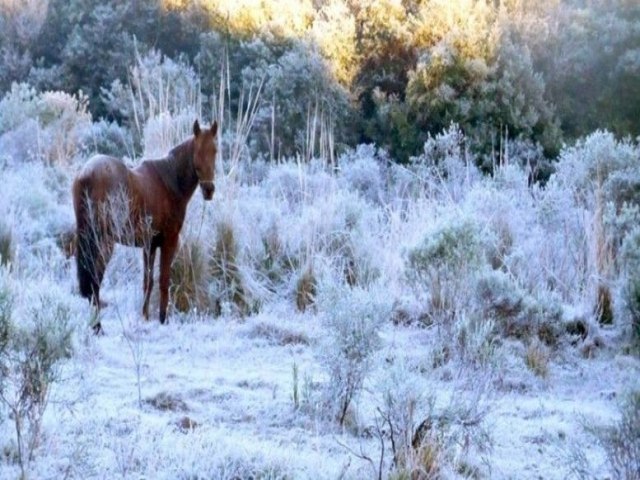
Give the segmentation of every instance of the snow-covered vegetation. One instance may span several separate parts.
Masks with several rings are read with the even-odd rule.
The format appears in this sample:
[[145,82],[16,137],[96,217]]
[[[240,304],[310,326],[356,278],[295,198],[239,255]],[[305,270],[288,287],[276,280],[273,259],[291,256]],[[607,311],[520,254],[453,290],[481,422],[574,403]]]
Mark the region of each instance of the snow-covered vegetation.
[[[640,148],[638,122],[615,97],[612,84],[637,106],[637,44],[640,13],[634,2],[544,1],[528,7],[517,2],[447,1],[207,2],[45,2],[0,1],[0,478],[332,479],[527,478],[639,478],[640,455]],[[117,246],[100,293],[108,305],[98,312],[78,294],[73,245],[74,220],[70,188],[74,176],[94,152],[118,155],[134,166],[144,158],[157,158],[188,137],[194,118],[219,120],[220,132],[215,197],[207,204],[198,194],[191,200],[172,274],[169,325],[142,319],[142,255],[139,249]],[[591,107],[566,82],[570,72],[592,72],[607,88],[593,91]],[[596,33],[615,23],[617,38],[592,36],[574,24]],[[606,81],[594,73],[599,64],[615,65]],[[91,328],[98,315],[105,333],[96,337]]]

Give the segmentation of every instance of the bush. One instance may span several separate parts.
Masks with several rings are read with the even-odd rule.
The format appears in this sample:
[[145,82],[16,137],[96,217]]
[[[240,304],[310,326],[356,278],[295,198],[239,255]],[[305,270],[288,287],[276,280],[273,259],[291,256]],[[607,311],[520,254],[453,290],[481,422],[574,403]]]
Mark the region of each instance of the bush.
[[317,292],[317,280],[313,271],[312,265],[308,265],[300,275],[296,283],[295,291],[296,307],[301,312],[305,312],[308,307],[309,307],[315,304]]
[[600,444],[604,447],[609,465],[614,479],[627,480],[640,478],[640,391],[635,391],[627,396],[620,408],[621,418],[616,424],[600,431],[598,436]]
[[86,129],[81,138],[82,152],[84,156],[88,157],[95,153],[105,154],[121,158],[126,157],[134,158],[134,150],[133,139],[130,131],[114,122],[109,122],[103,119],[99,121],[91,124],[90,128]]
[[420,392],[420,381],[403,365],[394,365],[381,387],[383,396],[381,405],[377,410],[383,424],[376,424],[382,447],[383,461],[388,441],[393,457],[388,479],[417,479],[422,480],[445,477],[452,467],[466,479],[469,472],[475,472],[470,478],[481,478],[478,460],[492,443],[484,424],[487,413],[484,385],[474,385],[474,394],[453,391],[444,395],[434,390],[426,396]]
[[385,180],[384,176],[387,159],[383,152],[377,151],[374,145],[360,145],[339,157],[340,177],[346,184],[349,188],[359,192],[363,198],[375,205],[381,204],[385,197]]
[[60,379],[60,364],[72,355],[72,329],[69,323],[69,309],[50,295],[41,294],[36,301],[25,313],[25,318],[15,322],[12,306],[15,298],[9,284],[9,274],[5,271],[0,271],[0,371],[2,375],[0,383],[0,402],[8,410],[15,425],[17,450],[17,456],[22,473],[22,478],[26,478],[27,469],[40,440],[42,419],[48,404],[51,388]]
[[325,388],[325,402],[330,416],[342,426],[348,417],[350,404],[359,394],[366,378],[372,369],[374,356],[381,346],[379,331],[382,324],[388,317],[390,312],[389,306],[380,302],[371,292],[358,288],[350,290],[346,287],[331,287],[320,290],[320,310],[324,312],[327,331],[327,337],[322,346],[320,354],[329,378]]
[[467,293],[473,282],[473,278],[486,262],[485,255],[485,244],[481,230],[473,221],[465,218],[455,218],[448,223],[442,222],[434,228],[427,232],[420,243],[409,250],[407,254],[406,278],[419,299],[427,298],[427,314],[430,321],[452,319],[469,305],[470,295]]
[[[47,164],[65,165],[70,163],[80,149],[83,132],[91,125],[91,117],[88,111],[88,99],[80,93],[74,96],[63,92],[38,92],[27,84],[14,84],[11,89],[0,102],[0,134],[17,130],[19,134],[13,140],[13,145],[6,141],[5,148],[9,148],[16,161],[33,160],[41,160]],[[33,141],[35,135],[38,139],[37,143]],[[27,142],[22,138],[29,135]]]
[[[133,133],[133,142],[136,148],[142,148],[144,155],[163,155],[189,132],[194,118],[201,109],[201,100],[200,83],[193,68],[180,61],[174,61],[153,50],[143,56],[137,55],[135,64],[130,70],[130,81],[128,86],[117,80],[112,83],[110,89],[103,91],[103,96],[110,111],[122,118],[127,126]],[[172,117],[181,118],[178,127],[173,122],[167,121]]]
[[215,303],[226,303],[234,305],[242,316],[251,311],[251,300],[245,284],[245,280],[240,268],[238,247],[235,237],[234,228],[231,222],[223,220],[216,225],[216,240],[209,257],[209,270],[212,280],[210,287],[210,291],[214,298]]
[[631,329],[630,336],[632,347],[637,353],[640,353],[640,229],[636,229],[626,237],[622,249],[622,258],[625,266],[625,270],[622,279],[623,284],[622,289],[622,297],[627,317],[629,321]]
[[207,275],[207,262],[201,245],[195,242],[185,241],[181,245],[173,261],[171,268],[171,280],[170,282],[172,290],[171,297],[175,308],[181,312],[188,312],[194,309],[201,312],[208,311],[211,307],[209,300],[207,289],[208,278]]
[[490,271],[478,277],[474,293],[476,301],[481,313],[482,317],[494,319],[498,334],[507,337],[514,337],[527,342],[534,339],[539,340],[548,346],[555,346],[561,333],[562,307],[552,295],[545,298],[539,298],[521,289],[510,275],[500,271]]

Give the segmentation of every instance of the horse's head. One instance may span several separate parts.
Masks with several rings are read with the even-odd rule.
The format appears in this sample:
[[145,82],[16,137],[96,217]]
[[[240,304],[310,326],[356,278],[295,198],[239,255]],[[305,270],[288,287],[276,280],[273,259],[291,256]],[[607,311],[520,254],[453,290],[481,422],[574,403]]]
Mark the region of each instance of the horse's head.
[[214,180],[215,178],[215,162],[217,154],[217,133],[218,125],[215,120],[209,129],[201,129],[197,119],[193,124],[194,142],[194,153],[193,164],[203,196],[205,200],[211,200],[213,196],[215,188]]

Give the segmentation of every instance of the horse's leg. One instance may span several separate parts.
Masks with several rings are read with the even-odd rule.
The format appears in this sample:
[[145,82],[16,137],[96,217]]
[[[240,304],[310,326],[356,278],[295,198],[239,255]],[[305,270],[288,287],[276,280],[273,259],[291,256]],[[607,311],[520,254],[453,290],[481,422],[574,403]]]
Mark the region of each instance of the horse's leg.
[[177,235],[173,238],[166,238],[161,248],[159,290],[160,288],[160,306],[159,319],[161,324],[165,324],[166,318],[169,294],[169,287],[171,266],[175,253],[178,241]]
[[96,244],[94,236],[79,228],[77,231],[78,242],[76,258],[77,272],[79,284],[80,294],[91,302],[95,302],[95,297],[99,288],[97,281],[96,268],[96,264],[99,253],[99,249]]
[[96,291],[97,300],[99,301],[99,289],[105,273],[107,265],[110,260],[113,253],[115,243],[111,239],[106,239],[101,242],[99,248],[99,252],[95,264],[95,271],[97,288]]
[[99,311],[106,304],[100,300],[100,286],[104,277],[104,273],[113,253],[114,242],[108,239],[103,239],[101,243],[94,242],[96,253],[94,262],[93,281],[93,293],[91,299],[96,308],[96,321],[92,327],[96,335],[104,334],[100,320]]
[[143,281],[144,300],[142,314],[146,321],[149,317],[148,308],[153,285],[153,270],[154,268],[157,245],[151,244],[150,248],[144,247],[143,250],[144,272]]

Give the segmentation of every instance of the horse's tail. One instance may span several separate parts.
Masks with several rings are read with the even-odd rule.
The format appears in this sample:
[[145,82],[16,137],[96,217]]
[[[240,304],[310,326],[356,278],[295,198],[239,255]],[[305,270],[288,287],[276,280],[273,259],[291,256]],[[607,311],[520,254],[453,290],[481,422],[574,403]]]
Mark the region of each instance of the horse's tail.
[[97,281],[96,262],[98,261],[99,249],[95,236],[95,225],[92,216],[90,201],[92,188],[90,180],[85,177],[79,177],[74,181],[72,191],[74,208],[76,220],[76,230],[77,238],[76,257],[77,271],[80,293],[83,297],[93,300],[98,301],[97,295],[99,286]]

